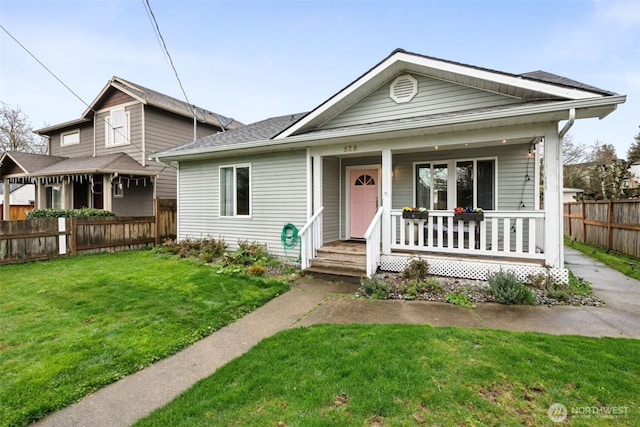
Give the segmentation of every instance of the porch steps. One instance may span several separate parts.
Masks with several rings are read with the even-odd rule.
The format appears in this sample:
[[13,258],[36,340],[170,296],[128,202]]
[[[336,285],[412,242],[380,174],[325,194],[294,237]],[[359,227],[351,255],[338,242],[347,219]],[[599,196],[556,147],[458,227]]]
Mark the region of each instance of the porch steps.
[[307,273],[322,276],[327,278],[352,282],[359,283],[360,278],[366,276],[366,244],[358,242],[332,242],[317,250],[317,257],[311,262],[311,266],[304,271]]

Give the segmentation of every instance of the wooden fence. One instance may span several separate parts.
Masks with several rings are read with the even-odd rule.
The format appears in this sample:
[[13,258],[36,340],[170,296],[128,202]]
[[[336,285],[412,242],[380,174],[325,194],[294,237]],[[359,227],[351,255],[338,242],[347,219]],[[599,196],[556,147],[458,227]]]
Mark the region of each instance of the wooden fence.
[[625,254],[640,259],[640,199],[625,200],[587,201],[564,204],[564,227],[565,235],[569,236],[579,242],[600,246],[616,252]]
[[0,222],[0,264],[41,260],[62,256],[100,252],[115,252],[138,249],[160,243],[165,238],[175,237],[176,226],[175,221],[176,214],[175,204],[159,202],[156,206],[162,205],[156,216],[144,217],[103,217],[81,218],[52,218],[6,221]]
[[[30,211],[34,209],[33,205],[28,204],[26,205],[10,205],[9,210],[9,216],[8,220],[19,220],[26,219],[26,214]],[[0,204],[0,221],[4,220],[3,215],[3,210]]]

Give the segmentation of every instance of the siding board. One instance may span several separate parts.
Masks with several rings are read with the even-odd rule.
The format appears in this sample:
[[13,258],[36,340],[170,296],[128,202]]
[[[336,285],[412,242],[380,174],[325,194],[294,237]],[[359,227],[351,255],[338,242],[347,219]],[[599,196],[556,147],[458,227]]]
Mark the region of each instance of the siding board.
[[[280,238],[282,227],[287,223],[291,222],[300,230],[306,222],[306,150],[297,150],[289,152],[270,154],[258,157],[241,157],[221,160],[185,162],[180,163],[179,226],[179,239],[211,237],[224,239],[231,250],[237,248],[237,240],[246,240],[266,243],[271,252],[283,256],[284,252]],[[250,218],[235,217],[219,217],[219,166],[237,164],[251,163],[251,204],[252,214]]]
[[418,93],[410,103],[396,104],[389,96],[389,86],[393,78],[359,102],[325,124],[321,127],[326,129],[389,120],[466,110],[512,104],[523,101],[494,93],[423,76],[413,75],[418,81]]

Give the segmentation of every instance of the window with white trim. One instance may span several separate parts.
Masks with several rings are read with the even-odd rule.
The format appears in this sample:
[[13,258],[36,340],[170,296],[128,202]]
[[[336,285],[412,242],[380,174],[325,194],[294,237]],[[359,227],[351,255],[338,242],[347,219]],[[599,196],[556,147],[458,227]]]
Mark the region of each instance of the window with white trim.
[[61,136],[60,141],[60,145],[63,146],[78,144],[80,143],[79,129],[78,129],[71,131],[62,133]]
[[445,210],[452,209],[457,206],[464,207],[482,208],[484,210],[494,210],[496,206],[496,158],[490,159],[479,159],[440,161],[432,163],[423,163],[415,164],[415,206],[425,207],[431,210]]
[[105,119],[105,128],[106,132],[105,139],[107,146],[114,146],[128,144],[130,143],[130,113],[123,108],[111,110]]
[[220,186],[220,216],[249,216],[251,213],[250,201],[251,197],[251,180],[250,165],[234,165],[232,166],[223,166],[219,168]]

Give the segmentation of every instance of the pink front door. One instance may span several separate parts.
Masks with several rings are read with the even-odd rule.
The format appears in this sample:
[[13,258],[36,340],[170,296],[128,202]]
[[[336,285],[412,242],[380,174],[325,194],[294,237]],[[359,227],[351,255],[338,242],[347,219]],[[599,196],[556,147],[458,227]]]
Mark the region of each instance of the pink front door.
[[368,169],[366,170],[350,170],[350,236],[353,238],[363,238],[369,225],[375,214],[378,207],[378,169]]

